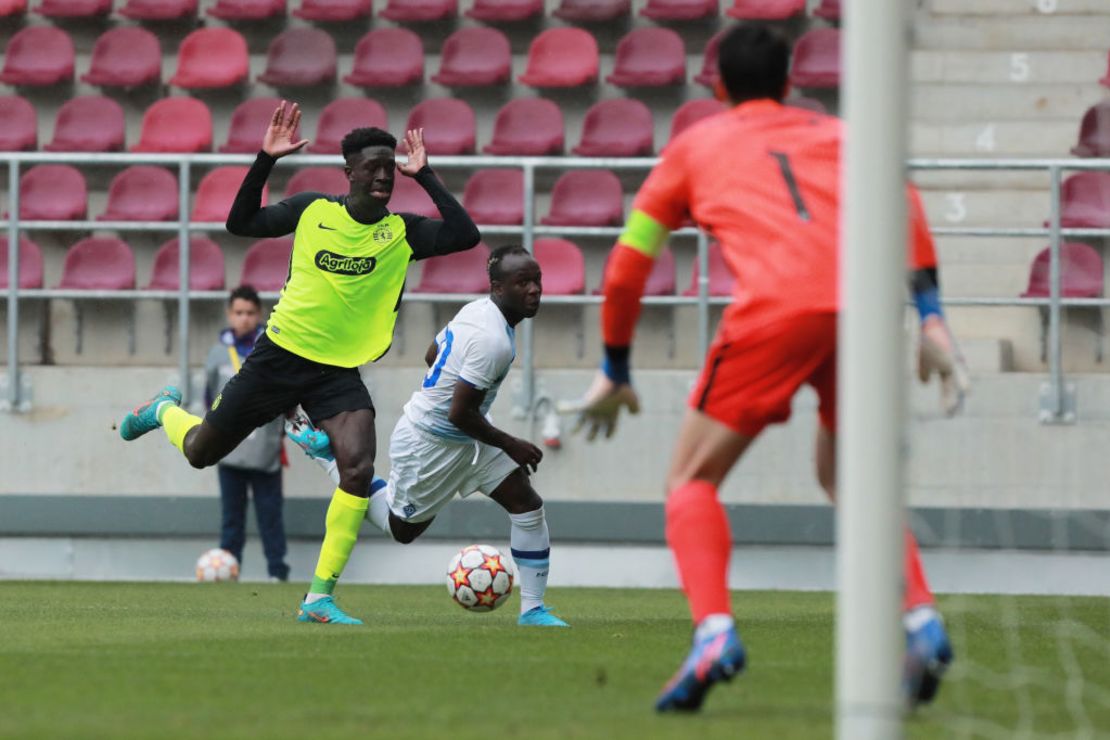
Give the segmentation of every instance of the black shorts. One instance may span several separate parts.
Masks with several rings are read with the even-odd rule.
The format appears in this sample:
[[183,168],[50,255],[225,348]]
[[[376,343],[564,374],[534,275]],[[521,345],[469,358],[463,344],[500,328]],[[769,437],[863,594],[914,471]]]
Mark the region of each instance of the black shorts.
[[367,409],[374,410],[370,396],[357,368],[344,368],[311,361],[278,346],[263,333],[237,374],[231,378],[213,403],[205,418],[207,422],[224,434],[245,438],[250,432],[300,404],[314,425],[343,412]]

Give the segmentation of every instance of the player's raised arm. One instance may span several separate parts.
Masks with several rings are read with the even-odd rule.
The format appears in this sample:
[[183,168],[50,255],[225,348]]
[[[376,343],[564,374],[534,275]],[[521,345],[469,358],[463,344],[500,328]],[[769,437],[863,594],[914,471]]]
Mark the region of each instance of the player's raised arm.
[[406,142],[409,154],[407,162],[398,165],[398,170],[405,176],[414,178],[429,195],[443,219],[429,219],[409,214],[402,214],[406,222],[408,241],[413,250],[413,259],[418,260],[468,249],[477,245],[481,237],[479,230],[463,207],[447,189],[428,165],[422,128],[406,131]]
[[244,179],[230,210],[225,225],[228,231],[236,236],[269,237],[283,236],[295,230],[300,213],[315,195],[296,196],[273,206],[263,207],[261,201],[267,179],[277,159],[297,151],[307,144],[308,140],[295,138],[301,115],[299,107],[296,103],[289,104],[283,101],[275,111],[263,139],[262,148]]

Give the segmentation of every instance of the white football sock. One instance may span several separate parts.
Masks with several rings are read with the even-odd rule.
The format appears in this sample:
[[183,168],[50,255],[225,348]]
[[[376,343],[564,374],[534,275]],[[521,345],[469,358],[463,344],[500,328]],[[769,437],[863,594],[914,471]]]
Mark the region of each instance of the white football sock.
[[337,463],[334,457],[330,459],[316,457],[311,458],[321,467],[326,471],[330,479],[338,486],[340,482],[340,476]]
[[510,514],[511,525],[510,544],[512,557],[517,567],[521,598],[521,614],[542,605],[547,584],[550,554],[550,541],[543,506],[536,510],[520,514]]
[[698,625],[695,632],[695,641],[701,641],[733,627],[734,625],[734,619],[731,614],[719,613],[715,613],[706,616]]
[[387,482],[381,478],[375,477],[371,484],[369,502],[365,517],[371,523],[392,539],[392,533],[389,522],[390,511],[389,506],[389,491]]
[[907,632],[915,632],[920,629],[929,622],[940,617],[935,608],[931,605],[923,605],[912,609],[903,615],[903,626]]

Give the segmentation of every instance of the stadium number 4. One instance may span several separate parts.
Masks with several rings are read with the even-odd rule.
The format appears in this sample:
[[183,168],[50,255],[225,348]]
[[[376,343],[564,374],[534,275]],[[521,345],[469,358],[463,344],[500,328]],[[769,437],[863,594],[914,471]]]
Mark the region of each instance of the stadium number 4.
[[788,155],[784,152],[770,151],[770,155],[775,158],[778,163],[781,173],[792,199],[799,218],[803,221],[810,221],[811,217],[803,198],[797,181],[792,169]]

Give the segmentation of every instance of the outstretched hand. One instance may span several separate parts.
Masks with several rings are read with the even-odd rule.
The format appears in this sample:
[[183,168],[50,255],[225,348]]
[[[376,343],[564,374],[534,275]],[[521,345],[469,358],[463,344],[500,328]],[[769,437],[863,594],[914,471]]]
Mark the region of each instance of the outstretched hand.
[[298,151],[308,143],[308,139],[297,139],[299,123],[301,118],[301,112],[298,103],[290,104],[283,100],[274,113],[263,139],[262,150],[276,159]]
[[619,384],[610,379],[604,372],[599,371],[590,387],[580,400],[568,402],[562,401],[556,404],[556,411],[561,414],[578,414],[578,421],[573,431],[576,433],[583,428],[587,428],[587,441],[593,441],[600,431],[609,439],[615,432],[621,409],[626,407],[629,412],[636,415],[639,411],[639,400],[636,393],[630,385],[623,383]]
[[414,177],[427,163],[427,154],[425,148],[422,128],[407,131],[405,139],[408,152],[408,158],[406,163],[396,165],[401,173],[409,177]]
[[939,316],[931,316],[922,324],[918,352],[918,373],[921,383],[927,383],[934,373],[938,375],[941,395],[940,402],[942,411],[948,416],[953,416],[959,412],[970,389],[970,377],[965,363],[945,322]]

